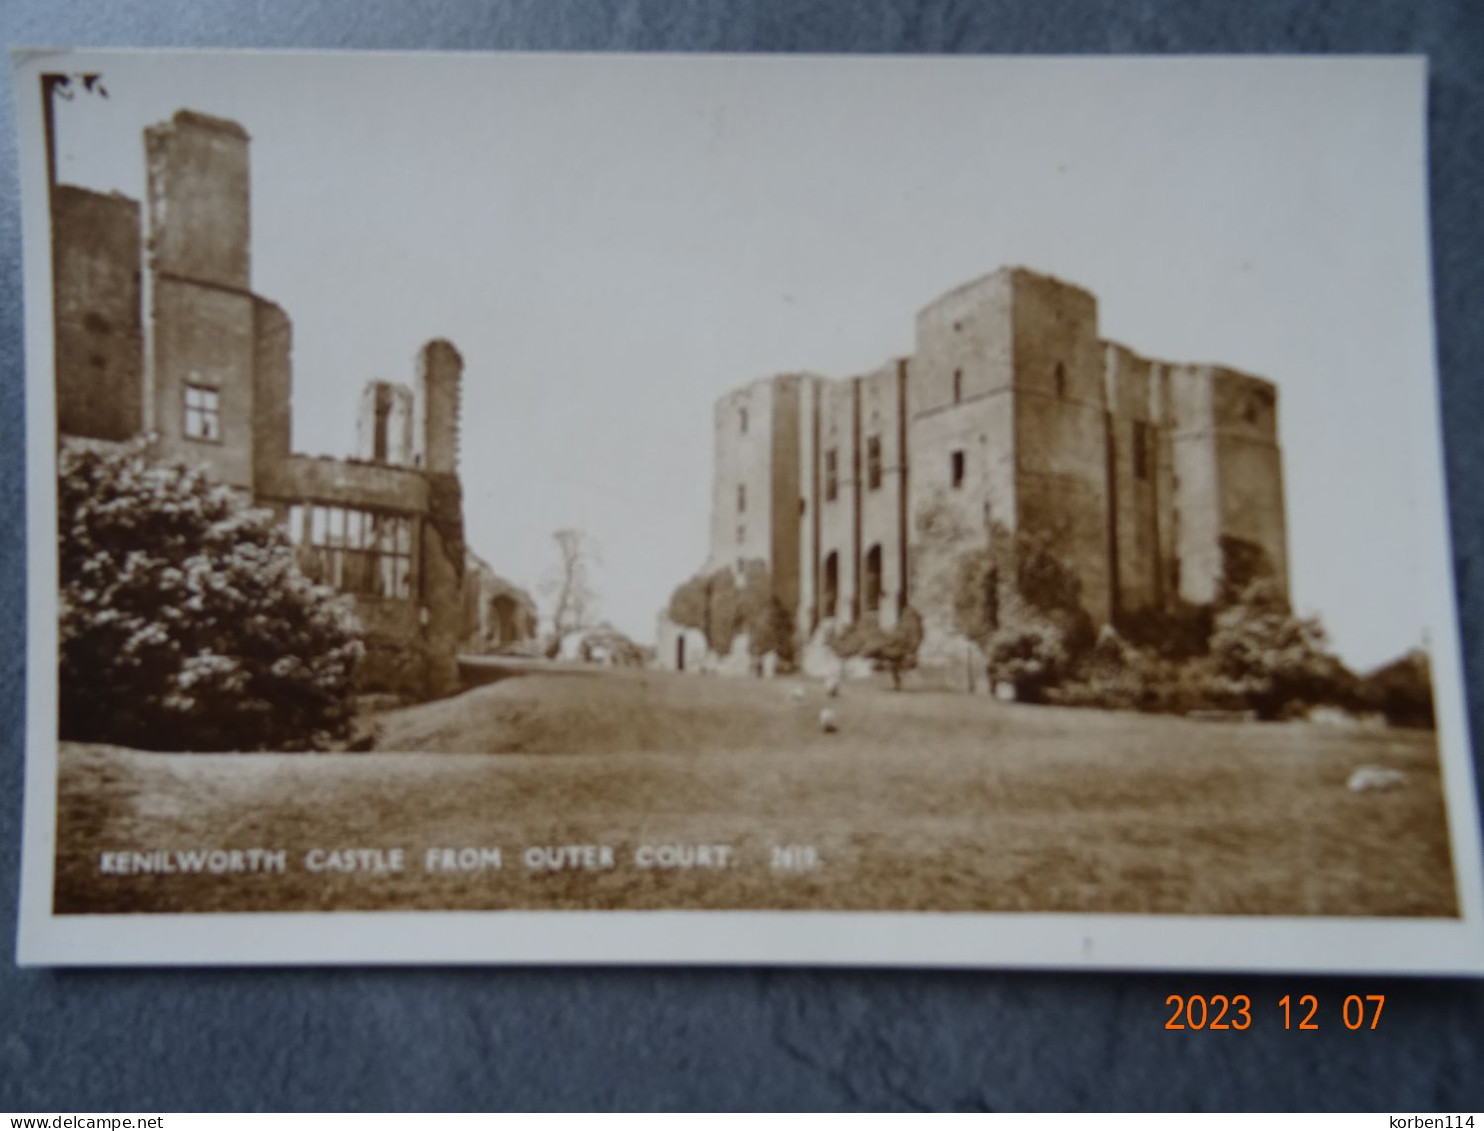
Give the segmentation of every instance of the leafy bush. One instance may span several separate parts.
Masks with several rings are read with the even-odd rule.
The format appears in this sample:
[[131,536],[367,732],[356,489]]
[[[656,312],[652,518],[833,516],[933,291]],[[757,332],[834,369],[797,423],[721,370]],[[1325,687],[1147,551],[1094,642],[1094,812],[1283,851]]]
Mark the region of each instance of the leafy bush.
[[1436,725],[1429,657],[1422,650],[1413,650],[1358,680],[1357,705],[1360,709],[1381,712],[1391,725],[1430,728]]
[[796,658],[795,626],[792,616],[776,595],[770,571],[762,561],[754,560],[746,563],[740,597],[742,628],[749,634],[749,653],[756,658],[773,652],[784,667],[792,666]]
[[955,626],[976,643],[986,656],[987,676],[993,681],[1013,684],[1018,698],[1034,701],[1063,679],[1092,642],[1092,624],[1080,602],[1080,587],[1076,576],[1055,551],[1050,539],[1036,533],[1008,531],[998,524],[992,528],[988,546],[961,555],[954,599]]
[[1182,603],[1171,609],[1147,608],[1120,614],[1118,621],[1119,631],[1129,644],[1167,659],[1180,660],[1207,655],[1214,622],[1213,606]]
[[730,652],[733,640],[742,629],[742,593],[731,570],[724,568],[711,575],[707,590],[708,597],[706,623],[704,630],[710,648],[717,656],[725,656]]
[[1066,639],[1061,629],[1048,618],[1018,603],[1003,612],[1001,624],[981,645],[986,657],[988,675],[992,681],[1010,683],[1016,689],[1016,699],[1035,703],[1043,698],[1047,689],[1060,682],[1070,663]]
[[727,566],[708,574],[699,574],[682,583],[672,594],[667,611],[670,620],[680,626],[700,630],[705,636],[710,650],[721,657],[728,654],[737,635],[745,631],[749,636],[749,651],[755,658],[773,652],[785,666],[794,662],[796,649],[792,616],[776,597],[771,573],[763,561],[755,559],[744,564],[740,585],[733,570]]
[[923,638],[923,625],[920,615],[910,606],[906,606],[890,631],[884,630],[875,614],[866,614],[842,630],[831,634],[828,641],[830,647],[840,659],[861,658],[872,661],[874,666],[889,673],[895,689],[900,690],[902,675],[916,666],[917,657]]
[[306,578],[296,565],[295,552],[271,512],[251,509],[233,492],[199,470],[150,463],[143,445],[108,451],[68,447],[59,453],[60,731],[62,738],[167,750],[238,750],[322,747],[350,732],[354,673],[363,653],[358,624],[344,601]]
[[1209,648],[1218,673],[1241,698],[1263,718],[1275,719],[1305,707],[1325,703],[1345,704],[1351,697],[1353,679],[1340,661],[1328,651],[1326,634],[1317,619],[1296,617],[1272,580],[1258,580],[1248,586],[1233,605],[1217,613]]
[[875,658],[891,674],[895,688],[900,689],[902,673],[916,667],[918,653],[924,637],[923,620],[914,608],[908,604],[902,611]]
[[696,629],[705,633],[708,615],[710,575],[698,574],[679,585],[672,594],[668,607],[667,614],[670,621],[678,626]]
[[1152,649],[1140,648],[1106,628],[1096,646],[1084,659],[1075,674],[1046,696],[1052,701],[1064,705],[1182,715],[1197,711],[1246,709],[1245,701],[1219,673],[1210,657],[1192,656],[1171,660]]

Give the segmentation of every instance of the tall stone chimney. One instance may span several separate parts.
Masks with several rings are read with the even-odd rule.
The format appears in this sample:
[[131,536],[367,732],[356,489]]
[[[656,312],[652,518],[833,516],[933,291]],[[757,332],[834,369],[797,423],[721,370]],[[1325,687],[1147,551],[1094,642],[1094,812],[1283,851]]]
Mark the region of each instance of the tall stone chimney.
[[417,367],[415,440],[418,446],[419,463],[426,471],[456,474],[458,470],[463,359],[453,345],[445,340],[439,339],[428,343],[419,351]]
[[407,386],[373,379],[364,386],[358,413],[356,455],[359,459],[401,466],[412,465],[414,461],[413,419],[414,415],[414,395]]
[[158,273],[238,291],[250,290],[249,213],[249,136],[238,123],[182,109],[170,121],[146,129],[150,265]]

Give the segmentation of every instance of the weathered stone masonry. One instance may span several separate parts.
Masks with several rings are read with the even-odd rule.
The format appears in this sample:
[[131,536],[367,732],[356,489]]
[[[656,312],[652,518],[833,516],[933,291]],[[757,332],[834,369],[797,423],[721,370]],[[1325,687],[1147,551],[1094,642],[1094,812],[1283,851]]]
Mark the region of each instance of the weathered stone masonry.
[[[889,627],[908,602],[924,616],[924,663],[962,658],[964,645],[952,625],[954,576],[961,552],[984,544],[991,524],[1047,533],[1079,576],[1084,605],[1098,622],[1115,625],[1144,611],[1210,602],[1223,572],[1223,541],[1235,538],[1262,551],[1281,587],[1288,587],[1287,542],[1276,389],[1267,381],[1218,366],[1179,364],[1145,358],[1099,336],[1096,298],[1078,287],[1021,268],[1006,268],[948,291],[917,314],[915,352],[865,375],[839,380],[801,373],[762,379],[726,395],[716,404],[710,569],[758,558],[770,564],[780,600],[793,611],[801,638],[818,640],[822,630],[871,614]],[[660,663],[676,667],[675,629],[661,621]]]
[[369,648],[361,679],[365,689],[433,697],[458,689],[457,650],[465,629],[465,548],[457,453],[463,359],[449,342],[432,341],[418,352],[414,387],[372,381],[361,400],[355,459],[312,457],[292,452],[292,327],[287,313],[251,290],[248,134],[235,122],[181,110],[170,121],[145,130],[148,238],[143,240],[138,202],[62,184],[52,188],[58,438],[120,441],[147,434],[161,457],[209,466],[217,477],[283,516],[310,572],[354,596]]

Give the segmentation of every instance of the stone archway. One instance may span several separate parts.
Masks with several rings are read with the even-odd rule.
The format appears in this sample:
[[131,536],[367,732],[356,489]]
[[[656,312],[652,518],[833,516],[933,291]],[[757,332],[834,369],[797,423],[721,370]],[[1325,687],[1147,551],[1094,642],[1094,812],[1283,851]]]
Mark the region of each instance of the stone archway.
[[489,601],[489,632],[494,644],[508,644],[516,642],[521,639],[520,623],[520,608],[518,602],[508,594],[498,594]]

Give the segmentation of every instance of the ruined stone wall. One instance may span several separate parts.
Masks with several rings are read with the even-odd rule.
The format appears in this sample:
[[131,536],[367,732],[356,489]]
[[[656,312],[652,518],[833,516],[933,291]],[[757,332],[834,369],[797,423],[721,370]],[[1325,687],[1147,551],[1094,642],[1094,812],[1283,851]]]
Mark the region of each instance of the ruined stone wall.
[[1180,602],[1179,559],[1180,518],[1177,502],[1178,482],[1175,469],[1174,438],[1177,427],[1174,417],[1172,367],[1168,362],[1150,362],[1150,414],[1160,424],[1154,434],[1157,455],[1153,476],[1156,569],[1158,602],[1161,608],[1171,610]]
[[1107,623],[1111,613],[1107,432],[1102,347],[1098,337],[1096,301],[1090,293],[1051,278],[1013,269],[1013,329],[1016,396],[1016,529],[1045,533],[1080,579],[1082,604],[1097,623]]
[[801,539],[799,506],[802,470],[798,457],[802,419],[800,406],[805,381],[797,375],[782,375],[773,380],[769,446],[768,532],[769,548],[767,558],[775,596],[791,615],[796,615],[801,587]]
[[917,316],[916,346],[908,384],[909,516],[909,598],[924,620],[924,640],[919,662],[927,666],[961,663],[965,645],[953,626],[953,602],[959,560],[965,552],[985,547],[991,522],[1014,526],[1017,504],[1015,383],[1012,323],[1013,291],[1010,272],[1000,271],[954,289],[925,307]]
[[430,505],[428,519],[422,525],[421,568],[419,572],[421,613],[424,620],[424,641],[428,659],[426,695],[431,698],[455,693],[460,687],[457,659],[462,627],[462,590],[466,549],[463,530],[461,485],[455,473],[429,472]]
[[538,610],[534,599],[524,590],[499,575],[481,558],[469,551],[466,556],[462,593],[462,618],[460,652],[467,654],[486,654],[495,653],[535,639],[538,627]]
[[[1182,432],[1209,450],[1210,484],[1181,482],[1177,503],[1184,517],[1199,509],[1209,513],[1216,539],[1235,538],[1256,546],[1264,552],[1273,577],[1287,592],[1288,572],[1285,508],[1280,451],[1277,440],[1277,391],[1269,382],[1225,368],[1206,366],[1187,368],[1189,387],[1183,408],[1191,414],[1181,419]],[[1222,558],[1219,547],[1213,557],[1207,546],[1204,571],[1186,580],[1189,586],[1214,593],[1221,576]],[[1188,574],[1192,566],[1188,560],[1183,564]]]
[[709,669],[706,637],[699,629],[678,626],[662,613],[657,617],[655,638],[656,642],[655,664],[660,670],[671,671],[698,672]]
[[814,375],[801,377],[799,402],[800,416],[795,457],[800,468],[798,509],[799,595],[795,624],[799,640],[807,640],[817,627],[820,619],[818,586],[821,557],[819,552],[820,498],[820,468],[819,459],[820,403],[825,379]]
[[[255,372],[258,346],[257,299],[250,293],[248,140],[238,124],[182,110],[170,122],[145,130],[148,186],[150,301],[148,343],[150,358],[151,427],[164,454],[209,466],[223,482],[252,491],[254,483]],[[187,427],[187,392],[192,387],[211,391],[217,397],[215,436],[191,436]],[[276,327],[265,326],[264,350],[270,352]]]
[[[226,290],[178,278],[156,277],[152,288],[153,324],[152,366],[153,426],[162,454],[190,463],[208,465],[222,482],[251,491],[254,487],[254,416],[256,326],[254,297],[250,293]],[[213,438],[190,437],[186,432],[187,388],[211,389],[217,397],[217,435]]]
[[461,388],[463,361],[457,350],[447,341],[439,339],[425,344],[417,354],[414,405],[414,422],[415,464],[432,473],[456,473],[458,468],[461,419]]
[[355,455],[360,459],[375,460],[398,466],[411,466],[415,463],[414,422],[414,393],[408,386],[374,379],[364,386],[358,409]]
[[[820,564],[817,584],[821,620],[833,619],[837,626],[852,623],[858,614],[859,548],[859,497],[858,493],[860,388],[857,379],[827,382],[820,389],[819,468],[819,538]],[[831,579],[834,584],[834,601],[830,600]]]
[[278,464],[261,468],[257,493],[262,498],[279,500],[288,503],[315,502],[393,511],[423,516],[429,512],[428,480],[414,470],[371,462],[294,454]]
[[356,461],[292,454],[292,324],[283,309],[251,292],[248,136],[238,124],[185,110],[145,133],[149,240],[141,239],[139,206],[130,199],[61,186],[53,192],[59,433],[88,442],[115,442],[153,431],[158,457],[202,465],[288,522],[298,515],[297,540],[308,540],[314,506],[334,506],[401,515],[414,522],[411,598],[356,595],[355,608],[366,635],[368,657],[360,675],[363,688],[426,697],[458,690],[457,652],[466,626],[465,561],[462,491],[458,476],[462,358],[447,341],[430,341],[416,356],[416,389],[376,382],[363,398]]
[[288,459],[291,451],[292,407],[292,327],[289,317],[276,303],[254,296],[254,383],[252,432],[254,444],[253,461],[255,480],[261,476],[262,469],[281,464]]
[[772,378],[752,382],[717,401],[714,413],[714,443],[715,461],[712,486],[712,521],[708,572],[725,567],[739,568],[742,561],[761,560],[773,569],[774,514],[775,384]]
[[1160,482],[1167,472],[1161,465],[1163,422],[1157,414],[1157,372],[1150,362],[1116,343],[1105,343],[1105,378],[1107,407],[1107,458],[1109,493],[1109,535],[1112,552],[1113,618],[1163,606],[1160,542]]
[[1178,481],[1176,496],[1179,530],[1180,592],[1185,601],[1206,602],[1216,597],[1223,570],[1222,538],[1238,538],[1264,551],[1275,580],[1287,592],[1288,564],[1281,453],[1277,441],[1277,392],[1269,382],[1224,368],[1209,366],[1176,366],[1172,373],[1174,432]]
[[364,693],[389,693],[421,698],[429,682],[428,658],[422,640],[417,606],[410,602],[361,596],[355,600],[355,612],[364,632],[365,655],[357,674],[358,689]]
[[152,267],[156,272],[238,291],[250,290],[250,251],[248,135],[237,123],[182,109],[170,121],[145,130],[151,241],[150,248]]
[[118,441],[130,438],[142,429],[143,336],[141,306],[141,226],[139,202],[118,194],[103,194],[61,184],[51,193],[54,289],[55,392],[58,430],[60,434]]
[[1218,507],[1220,493],[1214,429],[1211,413],[1211,386],[1207,375],[1198,367],[1177,365],[1171,368],[1172,416],[1171,442],[1176,488],[1176,540],[1175,544],[1177,595],[1182,602],[1206,604],[1216,598],[1222,569],[1220,545],[1221,524]]
[[[874,612],[883,627],[891,628],[906,600],[905,536],[904,526],[907,456],[904,444],[905,362],[893,361],[860,379],[860,435],[857,441],[860,453],[860,543],[863,611]],[[869,609],[871,561],[873,549],[879,554],[880,572],[879,599],[875,610]],[[872,476],[873,450],[878,453],[876,477]]]
[[[797,626],[818,650],[822,620],[846,624],[861,612],[871,550],[881,547],[881,621],[890,626],[903,600],[921,612],[925,632],[920,664],[972,671],[976,652],[953,627],[954,593],[963,554],[986,547],[992,525],[1043,534],[1079,578],[1082,603],[1096,623],[1213,599],[1220,576],[1222,539],[1239,538],[1262,548],[1286,587],[1287,561],[1281,462],[1276,433],[1276,395],[1270,383],[1222,369],[1152,361],[1098,337],[1097,300],[1083,289],[1019,268],[1006,268],[949,291],[918,313],[916,353],[856,379],[763,380],[722,398],[717,405],[711,568],[758,556],[777,569],[781,552],[799,561]],[[736,527],[738,488],[751,500],[766,482],[774,537],[766,549]],[[765,411],[774,424],[765,436],[737,424],[744,411],[753,422]],[[797,498],[797,537],[779,537],[788,525],[779,514]],[[770,399],[781,388],[798,391],[783,411]],[[872,448],[879,451],[879,483],[872,487]],[[833,610],[828,595],[831,561],[836,562]]]

